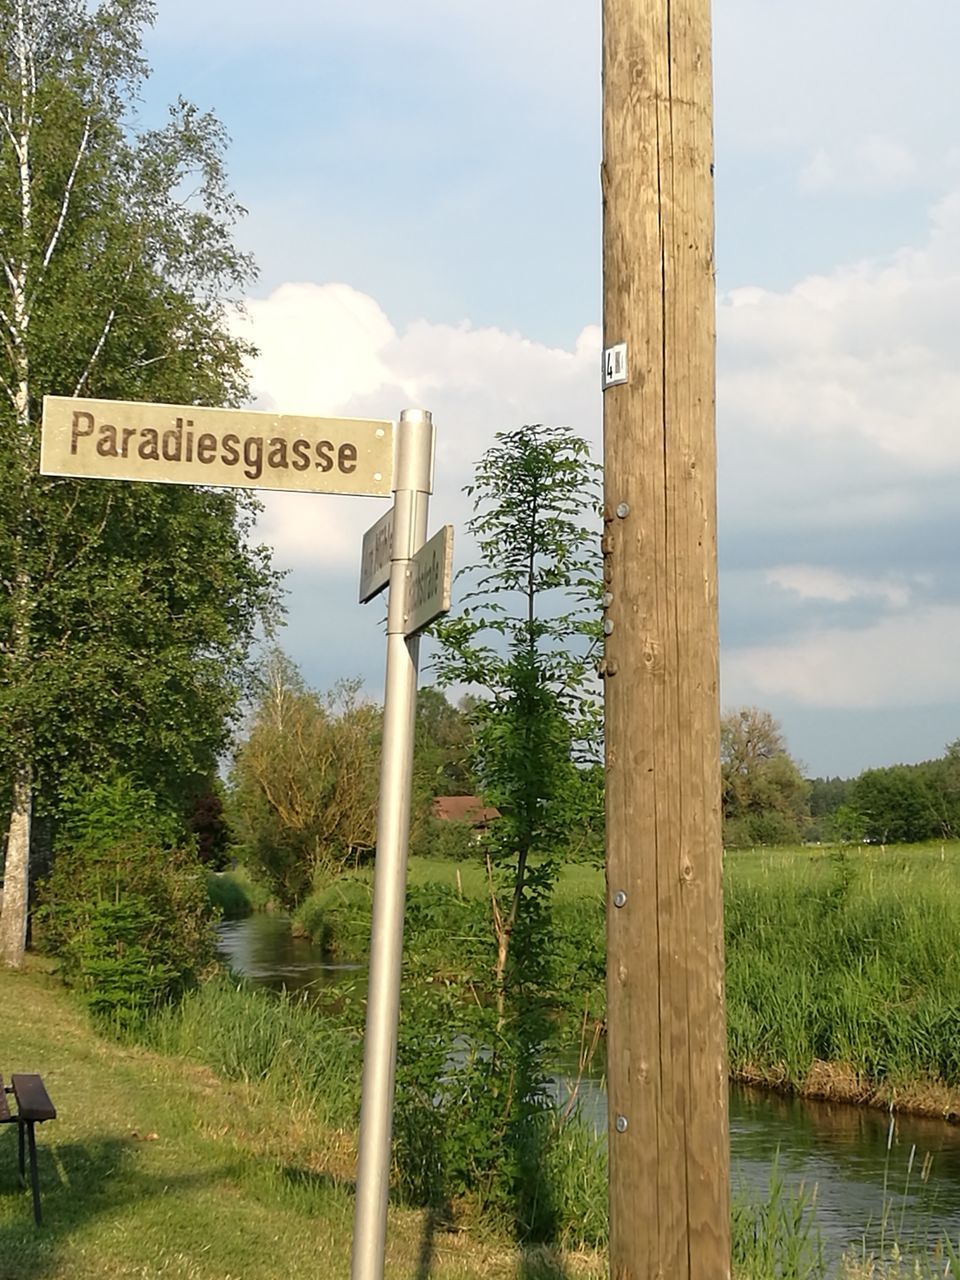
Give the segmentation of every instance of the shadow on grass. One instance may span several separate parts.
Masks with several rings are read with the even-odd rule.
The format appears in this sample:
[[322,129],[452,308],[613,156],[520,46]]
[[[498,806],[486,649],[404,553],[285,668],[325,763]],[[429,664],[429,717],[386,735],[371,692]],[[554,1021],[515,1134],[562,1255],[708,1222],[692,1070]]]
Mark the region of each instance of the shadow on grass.
[[569,1280],[569,1273],[565,1265],[561,1254],[553,1247],[540,1246],[525,1251],[521,1259],[517,1280]]
[[65,1241],[90,1222],[129,1203],[211,1181],[211,1173],[153,1176],[133,1167],[139,1143],[132,1139],[109,1139],[80,1143],[43,1142],[43,1133],[38,1131],[37,1154],[43,1224],[35,1225],[27,1164],[27,1189],[21,1187],[18,1174],[16,1126],[9,1126],[10,1134],[0,1136],[0,1280],[40,1280],[60,1273],[60,1257]]

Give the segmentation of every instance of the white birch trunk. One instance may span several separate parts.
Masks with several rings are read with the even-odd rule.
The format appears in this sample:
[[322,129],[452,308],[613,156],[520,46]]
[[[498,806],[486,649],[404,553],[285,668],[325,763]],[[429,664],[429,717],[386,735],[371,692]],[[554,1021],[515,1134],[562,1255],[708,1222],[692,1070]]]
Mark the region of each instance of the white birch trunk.
[[[26,339],[30,321],[29,296],[29,261],[27,249],[33,232],[31,145],[35,91],[35,78],[23,0],[18,0],[16,41],[20,80],[19,119],[6,125],[17,161],[23,245],[19,262],[3,264],[10,289],[10,310],[6,324],[13,367],[12,396],[16,426],[21,492],[20,524],[25,527],[29,518],[32,445],[30,425],[29,358]],[[34,775],[31,734],[25,724],[18,735],[19,759],[12,781],[12,802],[5,867],[3,904],[0,910],[0,960],[9,967],[21,966],[26,945],[29,893],[29,874]],[[27,670],[30,661],[33,588],[22,539],[15,541],[14,585],[12,594],[11,663],[14,675]]]
[[7,845],[3,892],[3,905],[0,914],[0,962],[10,967],[21,967],[25,952],[28,912],[29,884],[30,842],[32,810],[32,770],[27,763],[14,780],[12,810]]

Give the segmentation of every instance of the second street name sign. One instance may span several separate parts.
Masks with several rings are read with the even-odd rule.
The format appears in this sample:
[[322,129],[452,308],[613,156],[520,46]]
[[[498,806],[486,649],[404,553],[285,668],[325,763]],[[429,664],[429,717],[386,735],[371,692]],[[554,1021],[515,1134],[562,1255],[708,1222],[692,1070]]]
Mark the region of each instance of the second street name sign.
[[273,414],[264,412],[45,396],[43,408],[40,471],[47,475],[376,496],[392,494],[394,425],[391,421]]
[[389,584],[393,543],[394,507],[392,507],[363,535],[361,558],[361,571],[359,593],[359,602],[364,603],[370,600]]
[[407,637],[416,633],[450,609],[452,591],[453,525],[445,525],[413,556],[407,590],[404,630]]

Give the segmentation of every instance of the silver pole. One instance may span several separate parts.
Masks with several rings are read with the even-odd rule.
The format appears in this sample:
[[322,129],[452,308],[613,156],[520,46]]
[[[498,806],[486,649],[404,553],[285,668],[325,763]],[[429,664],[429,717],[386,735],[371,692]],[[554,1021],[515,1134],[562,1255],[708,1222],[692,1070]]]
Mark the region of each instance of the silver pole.
[[434,430],[430,412],[407,410],[401,414],[397,436],[394,531],[388,607],[385,700],[369,978],[360,1123],[359,1153],[351,1280],[382,1280],[384,1273],[395,1073],[398,1032],[405,892],[419,649],[419,636],[405,637],[406,598],[412,557],[426,540],[428,495],[432,489]]

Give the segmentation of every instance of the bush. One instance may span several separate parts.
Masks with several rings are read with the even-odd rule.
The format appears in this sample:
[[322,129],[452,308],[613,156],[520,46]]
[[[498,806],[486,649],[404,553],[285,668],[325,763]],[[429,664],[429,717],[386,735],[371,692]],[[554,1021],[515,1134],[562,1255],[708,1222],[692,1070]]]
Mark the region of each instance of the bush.
[[38,919],[43,949],[59,958],[62,978],[81,992],[97,1018],[122,1028],[189,989],[214,959],[214,946],[205,874],[192,847],[176,842],[176,821],[157,807],[155,796],[121,777],[68,801],[51,874],[44,887]]
[[268,900],[268,890],[251,876],[245,868],[238,868],[230,871],[207,872],[207,890],[211,906],[223,919],[238,919],[265,908]]

